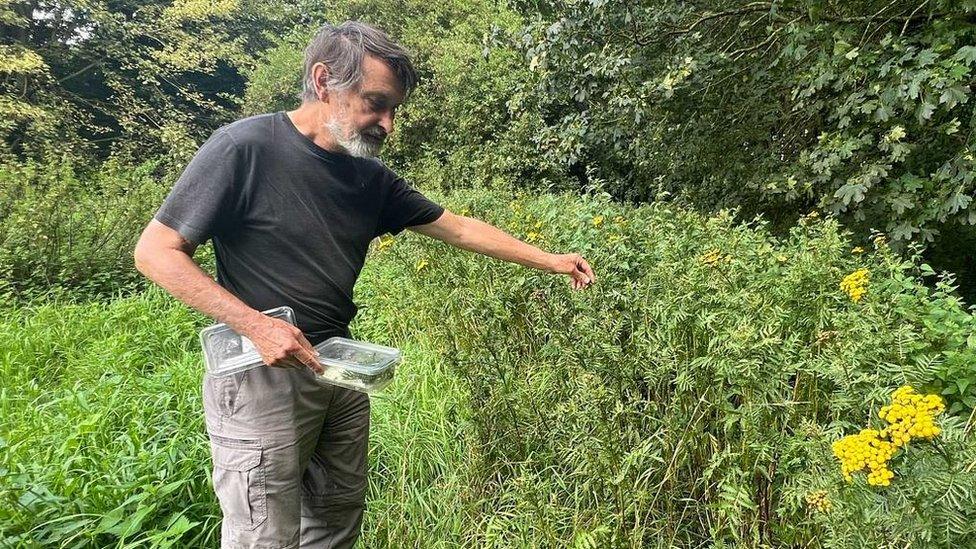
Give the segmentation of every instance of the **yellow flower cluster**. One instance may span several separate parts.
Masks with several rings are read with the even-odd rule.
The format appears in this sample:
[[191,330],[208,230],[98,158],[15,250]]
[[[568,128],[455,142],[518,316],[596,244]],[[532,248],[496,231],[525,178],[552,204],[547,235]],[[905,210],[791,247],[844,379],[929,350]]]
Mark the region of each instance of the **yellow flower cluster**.
[[840,289],[846,293],[851,299],[855,303],[859,302],[867,291],[870,275],[869,270],[861,268],[845,277],[840,284]]
[[935,426],[934,418],[946,409],[940,396],[932,394],[926,395],[917,394],[912,386],[902,386],[892,394],[892,404],[880,408],[879,417],[887,422],[888,426],[880,430],[866,429],[855,435],[849,435],[835,442],[832,447],[834,455],[840,460],[843,475],[849,483],[852,479],[852,474],[867,468],[869,472],[867,480],[870,485],[879,486],[888,486],[894,474],[887,465],[895,452],[914,438],[931,439],[940,434],[941,430]]
[[860,254],[864,253],[865,249],[859,246],[855,246],[857,247],[852,248],[851,253],[854,254]]
[[904,446],[913,438],[922,438],[930,440],[940,434],[941,430],[934,424],[934,418],[945,410],[944,401],[937,395],[931,394],[923,396],[915,392],[911,386],[904,386],[893,392],[891,405],[882,407],[879,413],[880,418],[885,420],[890,425],[881,431],[882,435],[890,439],[896,447]]
[[599,227],[604,223],[605,217],[602,215],[598,215],[592,218],[592,223],[595,227]]
[[825,490],[817,490],[807,494],[805,497],[807,504],[814,509],[823,513],[829,512],[832,508],[832,504]]
[[888,467],[889,461],[897,449],[892,443],[882,439],[879,431],[872,429],[865,429],[855,435],[849,435],[835,442],[832,447],[834,455],[841,461],[841,466],[844,477],[849,483],[852,479],[852,474],[866,468],[869,470],[868,481],[870,485],[888,486],[894,474]]
[[702,262],[709,267],[713,267],[717,265],[722,261],[729,261],[733,258],[729,255],[723,255],[718,249],[713,249],[706,253],[701,257]]

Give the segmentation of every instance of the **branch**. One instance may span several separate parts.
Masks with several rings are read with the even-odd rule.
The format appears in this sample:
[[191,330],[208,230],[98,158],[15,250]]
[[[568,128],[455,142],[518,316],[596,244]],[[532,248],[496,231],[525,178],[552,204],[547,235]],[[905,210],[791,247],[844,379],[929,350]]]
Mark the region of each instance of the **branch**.
[[[639,46],[646,46],[656,42],[661,42],[664,38],[669,37],[687,34],[693,31],[705,22],[720,18],[743,15],[763,11],[770,11],[773,5],[771,2],[753,2],[737,9],[718,12],[706,13],[693,22],[687,27],[665,32],[655,39],[639,36],[635,18],[631,17],[634,24],[634,41]],[[629,13],[629,2],[627,8]]]
[[753,2],[739,9],[733,10],[728,10],[720,12],[710,13],[702,16],[688,27],[674,31],[670,31],[664,34],[670,36],[689,33],[702,23],[716,18],[747,14],[758,11],[767,11],[771,9],[773,3],[765,2]]

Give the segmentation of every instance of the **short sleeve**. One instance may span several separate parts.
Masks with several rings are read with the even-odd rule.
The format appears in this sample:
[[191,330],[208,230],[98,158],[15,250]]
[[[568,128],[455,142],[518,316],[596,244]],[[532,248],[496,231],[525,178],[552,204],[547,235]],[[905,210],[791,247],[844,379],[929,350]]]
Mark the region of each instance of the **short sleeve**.
[[389,187],[381,210],[377,232],[377,236],[388,233],[394,236],[407,227],[426,224],[436,220],[444,213],[444,208],[426,197],[389,169],[384,167],[383,184]]
[[241,188],[240,176],[242,159],[232,138],[219,129],[201,146],[185,169],[154,217],[160,222],[177,231],[187,240],[197,245],[201,244],[219,232],[221,228],[227,225],[235,212]]

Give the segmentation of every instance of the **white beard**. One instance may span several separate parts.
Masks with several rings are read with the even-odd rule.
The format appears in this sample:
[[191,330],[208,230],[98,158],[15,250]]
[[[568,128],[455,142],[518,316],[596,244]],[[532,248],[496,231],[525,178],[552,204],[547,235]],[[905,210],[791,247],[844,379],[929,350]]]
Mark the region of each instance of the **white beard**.
[[326,123],[326,127],[338,145],[342,147],[350,156],[366,158],[375,157],[379,154],[384,140],[352,129],[345,131],[342,124],[337,120],[334,119]]

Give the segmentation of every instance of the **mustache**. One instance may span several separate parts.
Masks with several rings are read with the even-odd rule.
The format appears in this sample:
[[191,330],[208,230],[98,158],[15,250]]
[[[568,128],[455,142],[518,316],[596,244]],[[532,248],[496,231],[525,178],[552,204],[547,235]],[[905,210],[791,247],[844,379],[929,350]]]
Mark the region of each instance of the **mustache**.
[[382,141],[387,137],[387,133],[381,128],[376,128],[374,129],[369,129],[362,132],[362,135],[376,140]]

